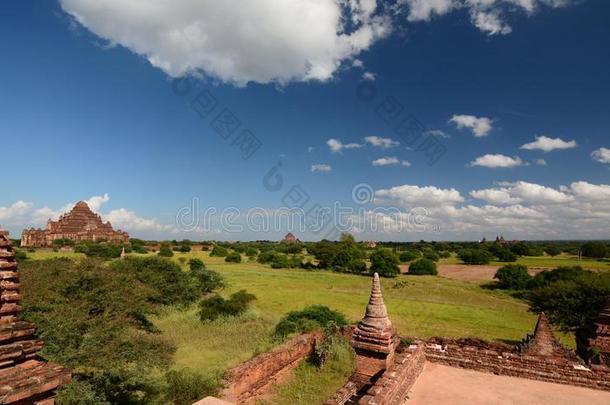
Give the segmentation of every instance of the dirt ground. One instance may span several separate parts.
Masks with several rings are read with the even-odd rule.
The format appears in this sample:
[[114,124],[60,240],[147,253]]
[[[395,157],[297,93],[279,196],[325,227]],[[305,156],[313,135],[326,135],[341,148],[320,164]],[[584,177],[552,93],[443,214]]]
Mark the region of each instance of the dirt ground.
[[424,370],[412,388],[406,405],[490,405],[573,405],[577,404],[596,405],[610,405],[610,392],[600,391],[585,388],[489,374],[468,370],[449,367],[427,362]]
[[[438,264],[438,270],[439,276],[447,278],[468,281],[480,282],[485,281],[492,281],[496,271],[502,266],[482,265],[444,264]],[[529,268],[529,274],[534,275],[543,270],[539,268]],[[408,272],[408,265],[401,265],[401,272]]]

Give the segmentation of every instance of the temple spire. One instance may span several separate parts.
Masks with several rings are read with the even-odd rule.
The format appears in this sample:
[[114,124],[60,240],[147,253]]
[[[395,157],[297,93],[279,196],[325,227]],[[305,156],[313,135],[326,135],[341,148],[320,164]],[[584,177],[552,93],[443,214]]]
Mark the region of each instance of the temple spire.
[[539,314],[533,337],[526,352],[528,355],[542,355],[547,356],[553,354],[557,344],[547,317],[544,312]]
[[381,290],[380,281],[378,274],[374,273],[369,301],[366,310],[365,315],[361,322],[361,324],[374,328],[380,331],[383,331],[392,326],[391,322],[387,315],[387,309],[384,302]]

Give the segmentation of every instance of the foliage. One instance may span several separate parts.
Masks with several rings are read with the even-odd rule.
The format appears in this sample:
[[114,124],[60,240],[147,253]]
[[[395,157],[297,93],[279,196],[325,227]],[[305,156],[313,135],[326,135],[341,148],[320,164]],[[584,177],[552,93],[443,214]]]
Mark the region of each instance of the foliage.
[[191,241],[185,239],[185,240],[182,241],[175,250],[179,252],[186,253],[190,252],[191,250],[191,245],[192,245]]
[[48,359],[72,369],[74,383],[59,392],[59,402],[84,404],[94,403],[148,404],[157,402],[159,395],[158,384],[149,377],[154,369],[168,367],[174,348],[153,331],[147,316],[155,312],[155,306],[147,299],[154,294],[153,287],[142,282],[129,272],[119,272],[98,260],[86,259],[80,262],[75,262],[68,259],[54,259],[41,261],[28,261],[21,264],[21,278],[24,291],[24,317],[36,323],[39,329],[39,336],[46,342],[42,354]]
[[422,258],[410,264],[409,269],[409,275],[438,275],[436,263],[428,259]]
[[239,253],[235,252],[230,252],[225,258],[225,262],[232,263],[240,263],[242,260],[241,256]]
[[248,247],[245,251],[246,256],[250,257],[254,257],[258,254],[258,250],[256,248],[252,247]]
[[338,327],[347,325],[347,320],[344,315],[337,311],[332,310],[326,306],[320,305],[311,305],[299,311],[292,311],[286,314],[277,324],[274,331],[274,337],[282,339],[291,334],[296,333],[304,333],[319,328],[326,328],[331,322]]
[[346,234],[342,234],[340,242],[336,243],[326,240],[321,241],[308,247],[308,252],[314,255],[317,260],[320,268],[328,268],[336,271],[343,272],[362,273],[366,271],[366,265],[363,260],[365,256],[363,247],[354,240],[353,236]]
[[211,257],[225,257],[227,256],[229,252],[228,251],[225,247],[219,245],[215,245],[210,254]]
[[535,275],[528,285],[529,289],[537,288],[548,285],[554,282],[564,280],[564,281],[577,279],[585,273],[581,266],[574,266],[572,267],[560,267],[551,271],[543,271]]
[[607,256],[608,252],[608,247],[604,243],[598,242],[588,242],[583,244],[581,248],[583,257],[599,258],[603,258]]
[[517,261],[517,255],[507,248],[502,248],[495,251],[495,255],[499,261],[504,262],[513,262]]
[[130,242],[132,251],[136,253],[142,254],[146,254],[149,250],[146,245],[146,242],[140,239],[132,238],[131,237]]
[[122,273],[129,273],[134,275],[139,281],[154,288],[148,298],[153,302],[169,305],[175,304],[184,306],[193,302],[199,298],[206,289],[200,284],[201,280],[197,278],[195,273],[182,271],[179,265],[168,259],[156,256],[142,258],[136,257],[128,257],[123,260],[112,262],[112,268]]
[[72,239],[66,238],[58,238],[60,239],[55,239],[52,241],[52,245],[56,247],[70,246],[74,246],[76,244],[75,243]]
[[547,246],[544,250],[548,255],[554,257],[560,255],[562,252],[562,250],[558,247],[554,245],[550,245],[552,246]]
[[127,252],[131,251],[130,247],[119,244],[117,244],[106,242],[92,242],[88,241],[86,242],[82,242],[74,246],[74,251],[78,253],[84,253],[87,257],[94,258],[111,259],[120,257],[121,253],[124,247]]
[[241,290],[231,295],[229,299],[226,299],[218,295],[202,300],[199,305],[200,308],[199,313],[200,320],[203,322],[208,321],[212,321],[224,316],[236,316],[246,311],[252,301],[256,300],[256,297],[252,294],[247,293],[246,290]]
[[206,377],[187,368],[179,370],[170,370],[165,374],[165,378],[167,386],[166,393],[166,399],[168,403],[179,405],[190,405],[199,400],[207,396],[216,396],[220,388],[220,384],[217,378]]
[[463,249],[458,252],[458,256],[464,263],[474,265],[482,265],[489,264],[491,257],[490,253],[488,251],[481,249]]
[[409,250],[400,253],[399,258],[400,262],[409,262],[417,259],[421,257],[421,255],[419,251]]
[[391,251],[387,249],[376,249],[371,255],[370,259],[371,263],[370,273],[379,273],[379,276],[386,277],[395,277],[399,274],[400,270],[398,266],[399,262],[398,257]]
[[173,256],[173,252],[169,244],[165,243],[161,244],[158,254],[159,256],[164,257],[171,257]]
[[206,268],[205,264],[204,263],[201,259],[195,258],[193,258],[188,261],[189,269],[192,271],[201,270]]
[[15,259],[19,262],[23,261],[28,260],[28,256],[26,251],[19,249],[15,249],[14,251],[15,255]]
[[560,280],[529,292],[527,297],[534,312],[545,312],[553,323],[560,326],[564,331],[574,331],[586,329],[595,320],[599,313],[603,309],[610,291],[610,273],[598,273],[586,272],[572,280]]
[[430,250],[424,252],[423,257],[428,260],[435,262],[437,262],[440,260],[440,256],[437,252]]
[[493,278],[497,279],[499,287],[505,289],[518,290],[522,290],[527,288],[532,279],[528,272],[527,267],[519,264],[511,264],[498,269]]

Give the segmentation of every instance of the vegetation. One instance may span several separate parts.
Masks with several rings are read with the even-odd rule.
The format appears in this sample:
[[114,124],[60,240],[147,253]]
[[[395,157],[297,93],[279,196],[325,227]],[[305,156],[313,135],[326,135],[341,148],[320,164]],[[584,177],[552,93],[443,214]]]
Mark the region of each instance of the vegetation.
[[494,279],[497,279],[499,287],[505,289],[522,290],[527,288],[532,279],[528,272],[527,267],[517,264],[512,264],[503,267],[498,270],[494,276]]
[[210,254],[211,257],[226,257],[228,254],[229,253],[227,249],[226,248],[219,245],[215,245]]
[[172,257],[174,254],[169,244],[168,243],[164,243],[162,244],[161,245],[158,254],[159,256],[164,257]]
[[463,262],[467,264],[478,265],[482,265],[489,264],[491,257],[490,253],[488,251],[481,249],[463,249],[458,252],[458,256]]
[[200,302],[199,316],[202,322],[209,321],[213,321],[224,316],[236,316],[241,314],[247,310],[252,301],[256,300],[256,297],[252,294],[247,293],[245,290],[241,290],[231,295],[229,299],[225,299],[218,295],[205,299]]
[[409,267],[409,275],[438,275],[436,263],[428,259],[423,258],[416,261],[412,263]]
[[387,249],[376,249],[371,255],[370,259],[371,263],[370,273],[379,273],[379,276],[386,277],[395,277],[400,273],[399,264],[399,260],[397,256],[391,251]]
[[240,254],[236,252],[232,252],[228,254],[227,254],[225,258],[225,261],[231,263],[240,263],[242,260],[242,258]]
[[350,234],[343,234],[339,243],[324,240],[308,247],[308,252],[313,255],[318,261],[318,268],[331,269],[339,272],[364,273],[366,270],[366,265],[364,261],[365,253],[363,247],[355,241],[355,239]]
[[286,314],[275,327],[274,336],[282,339],[291,334],[296,333],[302,333],[319,328],[327,328],[331,323],[335,326],[342,326],[347,325],[347,321],[344,315],[337,311],[332,310],[326,306],[320,305],[311,305],[299,311],[293,311]]
[[582,245],[582,254],[584,257],[597,258],[605,258],[608,254],[608,248],[606,244],[599,242],[589,242]]
[[417,259],[421,257],[421,255],[419,251],[408,250],[400,253],[399,258],[400,262],[409,262]]
[[127,253],[132,249],[128,246],[106,242],[82,242],[74,246],[74,251],[77,253],[82,253],[89,257],[94,258],[109,259],[118,258],[122,251],[124,247]]

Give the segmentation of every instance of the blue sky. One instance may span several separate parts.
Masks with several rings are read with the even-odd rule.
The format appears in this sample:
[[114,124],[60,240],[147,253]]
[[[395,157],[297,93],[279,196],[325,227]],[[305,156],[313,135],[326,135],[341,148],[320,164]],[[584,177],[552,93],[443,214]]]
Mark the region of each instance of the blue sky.
[[[285,205],[285,194],[297,184],[308,196],[304,211],[316,204],[331,206],[335,201],[358,210],[350,218],[353,233],[360,239],[401,240],[490,238],[501,232],[511,238],[610,238],[610,5],[607,1],[497,0],[485,6],[476,1],[440,0],[434,4],[413,0],[385,4],[364,0],[341,6],[336,1],[283,3],[243,1],[242,12],[207,1],[179,0],[166,11],[139,2],[72,0],[56,1],[6,1],[1,3],[0,128],[5,175],[0,201],[0,223],[17,236],[24,227],[40,226],[79,200],[91,200],[93,208],[115,224],[136,236],[151,238],[232,239],[278,238],[289,229],[233,232],[214,227],[192,231],[176,223],[176,214],[198,198],[199,210],[239,208],[243,223],[246,211],[256,206],[271,216]],[[396,129],[398,121],[386,122],[379,112],[390,100],[394,100],[447,150],[432,166],[425,153],[410,146]],[[213,128],[214,117],[226,108],[241,122],[238,130],[226,141]],[[203,119],[190,102],[204,89],[216,99],[215,110]],[[262,144],[249,159],[244,159],[238,145],[243,129],[249,130]],[[276,192],[264,187],[264,175],[280,162],[283,187]],[[352,191],[360,183],[375,192],[366,204],[353,203]],[[178,95],[171,89],[175,78],[186,78],[192,86],[188,95]],[[385,229],[367,229],[362,220],[372,215],[392,224]],[[414,228],[411,214],[414,209],[426,210]],[[375,89],[371,101],[357,95],[361,89]],[[318,239],[321,234],[297,230],[302,239]]]

